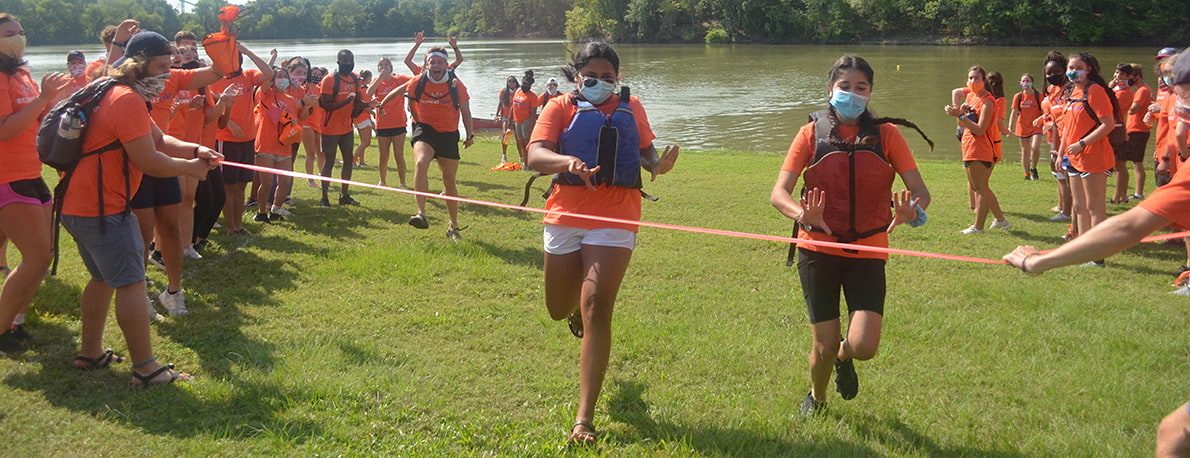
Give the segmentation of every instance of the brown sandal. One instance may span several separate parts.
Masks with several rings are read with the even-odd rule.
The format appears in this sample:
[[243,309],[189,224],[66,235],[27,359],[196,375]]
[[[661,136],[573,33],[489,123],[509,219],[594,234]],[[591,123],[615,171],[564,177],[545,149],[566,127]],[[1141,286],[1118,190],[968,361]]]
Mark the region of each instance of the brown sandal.
[[584,330],[582,319],[580,312],[577,310],[567,317],[568,326],[573,335],[578,338],[583,338]]
[[[572,426],[570,435],[568,439],[568,445],[594,445],[597,441],[597,432],[591,421],[577,421]],[[580,426],[586,427],[591,432],[577,432],[574,430]]]

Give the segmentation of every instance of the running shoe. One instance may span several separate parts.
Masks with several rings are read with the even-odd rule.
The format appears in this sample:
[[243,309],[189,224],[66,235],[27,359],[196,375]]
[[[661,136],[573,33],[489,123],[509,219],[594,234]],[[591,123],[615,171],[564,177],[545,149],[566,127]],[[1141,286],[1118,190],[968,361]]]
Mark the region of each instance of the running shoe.
[[1142,200],[1146,197],[1145,196],[1141,194],[1135,194],[1135,193],[1130,196],[1129,195],[1129,199],[1134,200],[1138,200],[1138,201]]
[[1050,221],[1067,221],[1071,220],[1071,217],[1062,213],[1058,213],[1056,214],[1050,218]]
[[289,217],[293,216],[293,213],[284,207],[276,206],[271,207],[271,213],[275,215],[279,215],[285,217]]
[[319,206],[322,207],[330,207],[330,204],[328,198],[324,197],[320,199]]
[[962,234],[968,234],[966,235],[976,234],[980,234],[984,233],[984,230],[977,228],[973,225],[961,231]]
[[0,353],[9,354],[19,354],[27,351],[27,347],[24,346],[16,336],[14,329],[10,329],[0,335]]
[[1024,173],[1024,181],[1028,181],[1033,180],[1032,176],[1028,173]]
[[169,293],[167,289],[158,296],[159,301],[171,316],[177,316],[187,314],[188,311],[185,305],[185,298],[184,291],[180,290],[175,293]]
[[269,221],[271,222],[275,222],[282,221],[286,218],[285,217],[279,213],[271,212],[269,215]]
[[416,228],[421,229],[427,229],[429,225],[424,213],[419,212],[413,216],[409,218],[408,224]]
[[197,252],[194,245],[190,245],[185,247],[183,251],[183,255],[188,258],[195,260],[199,260],[203,259],[203,256]]
[[359,205],[359,202],[349,196],[341,196],[339,199],[339,205]]
[[1030,171],[1033,180],[1039,180],[1039,176],[1038,169],[1036,168],[1031,168]]
[[1013,226],[1007,219],[1002,220],[995,220],[990,226],[991,230],[992,229],[1012,230]]
[[271,223],[270,217],[265,213],[258,213],[253,217],[253,221],[269,224]]
[[25,330],[24,324],[19,324],[12,327],[13,334],[21,343],[26,344],[30,344],[37,341],[37,339]]
[[844,400],[850,400],[856,397],[858,390],[858,379],[854,364],[854,359],[849,359],[845,361],[835,360],[835,370],[836,374],[835,378],[836,390]]
[[254,207],[258,203],[257,199],[253,198],[249,198],[245,203],[245,208]]
[[161,319],[160,315],[156,311],[151,298],[147,298],[147,308],[148,316],[150,321],[160,321]]
[[161,251],[153,250],[149,257],[149,262],[161,269],[165,270],[166,268]]
[[803,419],[810,419],[824,414],[826,409],[826,403],[820,403],[814,399],[811,392],[807,394],[800,405],[799,412]]
[[1185,286],[1180,287],[1174,291],[1171,292],[1171,294],[1187,296],[1190,296],[1190,284]]
[[1095,261],[1091,261],[1081,265],[1081,267],[1088,267],[1105,268],[1105,261],[1103,260],[1099,260]]
[[295,205],[293,200],[292,197],[287,197],[284,202],[284,205],[288,205],[291,206]]
[[214,229],[220,229],[224,227],[220,224],[221,223],[216,222],[212,225],[213,230]]
[[453,226],[448,228],[446,232],[446,237],[453,242],[459,242],[462,238],[460,233],[464,228],[458,228]]

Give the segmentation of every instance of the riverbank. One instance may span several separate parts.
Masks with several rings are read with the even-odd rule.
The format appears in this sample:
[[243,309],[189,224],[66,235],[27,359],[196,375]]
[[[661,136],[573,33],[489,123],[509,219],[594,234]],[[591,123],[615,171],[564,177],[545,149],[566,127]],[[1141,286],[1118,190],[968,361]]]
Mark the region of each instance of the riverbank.
[[[63,237],[60,275],[47,280],[32,307],[29,326],[41,339],[25,357],[0,360],[0,427],[7,431],[6,454],[17,455],[290,455],[559,455],[577,402],[578,344],[562,322],[549,321],[542,302],[540,215],[463,204],[464,240],[454,245],[445,238],[445,208],[437,199],[429,203],[430,230],[415,230],[404,223],[415,207],[409,196],[363,189],[353,192],[362,206],[318,208],[316,192],[298,181],[294,218],[267,227],[248,221],[253,238],[216,237],[204,260],[186,262],[187,316],[154,324],[156,356],[198,376],[192,383],[146,391],[127,388],[130,366],[83,373],[70,369],[79,330],[78,300],[85,273],[69,237]],[[1031,278],[1009,267],[894,256],[888,265],[889,294],[880,356],[858,364],[860,397],[846,403],[833,396],[825,419],[806,423],[796,420],[797,406],[809,386],[805,366],[810,339],[795,268],[784,268],[784,244],[645,228],[617,303],[611,362],[595,422],[604,433],[596,452],[609,455],[896,456],[979,455],[1028,456],[1149,455],[1156,426],[1164,414],[1185,402],[1186,342],[1175,338],[1190,326],[1188,300],[1165,293],[1184,252],[1149,243],[1109,259],[1107,269],[1066,268]],[[675,170],[644,187],[662,200],[643,204],[647,221],[776,235],[787,235],[791,225],[767,203],[782,157],[773,153],[683,152]],[[920,169],[935,198],[926,227],[896,229],[893,247],[996,258],[1022,243],[1054,248],[1066,225],[1048,221],[1054,181],[1021,182],[1012,164],[999,169],[991,181],[1016,228],[972,237],[957,233],[969,223],[961,164],[922,160]],[[499,159],[499,143],[485,139],[463,153],[458,183],[465,197],[511,203],[519,201],[528,172],[489,172]],[[108,319],[106,344],[127,355],[116,320]],[[359,181],[377,182],[375,166],[354,172]],[[431,191],[441,190],[437,169],[432,167]],[[149,278],[161,286],[165,275],[153,267]],[[1111,214],[1128,208],[1109,204]]]

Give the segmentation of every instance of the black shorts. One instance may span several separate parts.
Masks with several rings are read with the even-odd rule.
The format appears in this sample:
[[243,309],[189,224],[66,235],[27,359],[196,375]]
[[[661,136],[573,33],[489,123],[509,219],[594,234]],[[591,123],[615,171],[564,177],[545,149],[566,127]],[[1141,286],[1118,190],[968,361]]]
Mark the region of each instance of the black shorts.
[[[255,164],[255,158],[254,141],[241,142],[223,141],[217,141],[218,151],[224,155],[224,161],[253,165]],[[231,166],[223,166],[223,176],[224,184],[235,184],[248,183],[253,181],[254,171],[239,167]]]
[[38,178],[18,180],[7,183],[0,184],[0,208],[11,203],[18,203],[43,206],[50,204],[52,200],[52,194],[45,182],[42,178]]
[[994,162],[990,161],[963,161],[964,168],[969,168],[972,163],[979,163],[990,169],[994,167]]
[[434,151],[434,157],[439,158],[456,160],[460,160],[459,147],[459,143],[460,135],[459,131],[443,132],[439,132],[425,124],[419,123],[414,125],[412,135],[411,146],[419,142],[426,142]]
[[1128,132],[1126,140],[1116,151],[1115,157],[1117,161],[1140,162],[1144,160],[1146,146],[1150,138],[1150,131],[1142,131],[1140,132]]
[[886,292],[885,269],[886,260],[880,259],[853,258],[838,256],[803,249],[798,251],[798,270],[807,310],[811,323],[825,322],[840,318],[840,289],[845,296],[849,314],[859,310],[871,311],[882,315]]
[[177,177],[169,177],[163,178],[144,175],[139,188],[131,200],[130,205],[132,209],[144,209],[179,204],[182,199],[179,181]]
[[394,137],[402,135],[406,135],[407,131],[406,127],[393,127],[395,128],[376,129],[376,137]]

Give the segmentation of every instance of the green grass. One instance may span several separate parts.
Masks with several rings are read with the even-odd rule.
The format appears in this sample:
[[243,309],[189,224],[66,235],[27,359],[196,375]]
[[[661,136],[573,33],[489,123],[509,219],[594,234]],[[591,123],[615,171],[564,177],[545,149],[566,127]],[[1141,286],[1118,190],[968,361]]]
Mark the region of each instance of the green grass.
[[[247,222],[254,239],[217,237],[205,260],[187,262],[185,281],[191,315],[153,324],[156,354],[198,377],[192,383],[146,391],[128,388],[129,365],[83,374],[69,367],[78,345],[80,289],[86,276],[69,237],[64,238],[61,273],[46,280],[31,311],[30,329],[42,339],[24,357],[0,360],[0,428],[6,432],[2,455],[489,455],[547,455],[570,452],[562,445],[577,406],[578,342],[543,310],[540,215],[463,205],[464,241],[454,245],[445,238],[445,205],[433,199],[429,207],[431,230],[417,231],[404,223],[414,209],[411,196],[358,189],[359,207],[316,208],[316,193],[298,182],[296,217],[269,227]],[[1180,250],[1148,243],[1112,258],[1107,269],[1068,268],[1029,278],[1013,268],[896,256],[889,262],[885,331],[878,358],[860,364],[861,396],[847,403],[833,396],[825,419],[799,422],[796,409],[808,388],[809,331],[795,268],[784,268],[785,244],[644,228],[618,301],[611,362],[595,422],[605,433],[594,453],[622,456],[656,455],[933,456],[941,455],[1150,456],[1157,422],[1188,398],[1190,299],[1169,295],[1170,272],[1185,258]],[[791,225],[767,203],[781,155],[684,152],[674,172],[645,187],[662,201],[644,204],[645,220],[767,234],[788,234]],[[1066,226],[1048,221],[1054,181],[1021,182],[1015,165],[1002,166],[992,181],[1016,229],[966,237],[957,232],[969,224],[962,167],[957,163],[923,162],[920,167],[934,197],[928,226],[897,229],[893,247],[997,258],[1021,243],[1055,247]],[[459,186],[466,197],[516,203],[527,173],[488,171],[499,159],[498,144],[488,141],[464,152]],[[113,316],[105,334],[108,346],[127,354]],[[354,175],[363,182],[378,181],[374,166]],[[150,277],[161,286],[164,273],[150,268]],[[440,190],[437,171],[431,171],[431,189]]]

